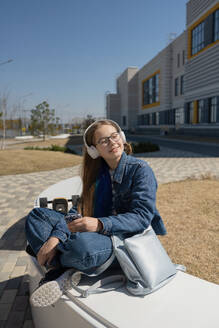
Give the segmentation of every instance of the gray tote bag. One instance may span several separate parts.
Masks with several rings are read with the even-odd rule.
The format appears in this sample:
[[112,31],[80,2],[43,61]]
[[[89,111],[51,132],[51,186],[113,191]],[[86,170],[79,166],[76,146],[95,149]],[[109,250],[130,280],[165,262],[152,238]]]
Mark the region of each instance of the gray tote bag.
[[155,291],[169,282],[176,274],[178,269],[179,270],[185,271],[185,267],[181,265],[177,265],[173,264],[167,253],[155,233],[151,226],[141,233],[125,239],[120,236],[114,235],[112,238],[115,255],[127,279],[126,286],[127,289],[131,294],[141,296],[146,295]]

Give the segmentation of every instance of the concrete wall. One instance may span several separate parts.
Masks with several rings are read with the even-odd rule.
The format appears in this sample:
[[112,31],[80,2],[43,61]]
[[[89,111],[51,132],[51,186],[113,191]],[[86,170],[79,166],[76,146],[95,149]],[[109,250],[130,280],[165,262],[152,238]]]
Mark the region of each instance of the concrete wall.
[[[130,121],[129,114],[129,109],[130,111],[131,117],[133,113],[133,109],[136,109],[135,102],[136,102],[135,97],[132,97],[132,94],[129,93],[129,91],[133,92],[133,87],[135,90],[136,79],[134,79],[133,78],[139,69],[136,67],[128,67],[119,77],[117,80],[117,87],[118,93],[120,97],[120,124],[123,129],[128,129],[132,127],[130,126],[129,125]],[[122,117],[125,116],[126,118],[126,125],[123,125],[123,122]],[[130,86],[129,88],[129,82],[133,79]],[[130,99],[131,101],[130,106],[129,103]]]
[[108,94],[106,97],[106,104],[107,118],[109,118],[115,121],[120,125],[121,123],[121,119],[120,102],[120,95],[116,94]]
[[[180,95],[181,80],[181,76],[185,74],[185,64],[184,65],[183,62],[183,54],[184,56],[184,63],[185,63],[186,57],[186,31],[185,31],[171,43],[172,51],[172,72],[171,91],[172,108],[183,108],[184,106],[184,95]],[[178,78],[179,83],[178,88],[178,96],[175,96],[175,79]],[[178,55],[179,57],[179,67],[178,64]],[[185,80],[185,75],[184,78]]]
[[130,80],[128,84],[128,124],[127,129],[129,129],[131,130],[136,128],[137,122],[137,116],[136,114],[138,110],[139,104],[138,102],[139,98],[138,79],[138,73],[136,73]]

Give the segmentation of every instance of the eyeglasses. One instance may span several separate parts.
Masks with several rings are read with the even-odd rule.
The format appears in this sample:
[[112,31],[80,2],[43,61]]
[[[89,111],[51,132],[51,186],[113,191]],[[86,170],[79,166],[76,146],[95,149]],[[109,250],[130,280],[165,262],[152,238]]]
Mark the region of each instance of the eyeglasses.
[[109,144],[110,139],[114,142],[116,142],[120,140],[120,136],[121,137],[119,132],[115,132],[113,133],[108,137],[104,137],[99,139],[96,145],[99,144],[102,146],[108,146]]

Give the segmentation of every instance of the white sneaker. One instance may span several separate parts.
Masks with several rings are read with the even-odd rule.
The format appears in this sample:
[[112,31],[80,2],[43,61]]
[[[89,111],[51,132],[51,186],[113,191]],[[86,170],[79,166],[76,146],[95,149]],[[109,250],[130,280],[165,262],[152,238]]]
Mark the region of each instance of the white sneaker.
[[[71,281],[71,277],[75,270],[71,269],[67,270],[60,276],[55,280],[50,281],[43,284],[35,290],[32,294],[30,298],[30,302],[33,306],[38,307],[45,307],[53,304],[62,296],[64,292],[72,288]],[[78,283],[80,279],[78,276],[78,280],[77,284]]]

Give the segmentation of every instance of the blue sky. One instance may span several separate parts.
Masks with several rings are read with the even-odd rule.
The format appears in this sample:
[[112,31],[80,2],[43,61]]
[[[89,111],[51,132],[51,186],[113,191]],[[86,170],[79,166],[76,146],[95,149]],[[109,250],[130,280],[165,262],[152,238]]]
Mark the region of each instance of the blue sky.
[[17,103],[21,104],[26,110],[34,107],[41,102],[45,100],[49,102],[51,108],[55,108],[56,114],[64,121],[69,121],[72,117],[84,116],[88,114],[95,116],[104,116],[104,95],[106,91],[115,92],[115,78],[129,66],[136,66],[140,68],[145,64],[167,45],[170,33],[182,34],[186,27],[186,0],[45,0],[1,0],[0,7],[0,63],[10,59],[14,59],[10,64],[0,65],[0,95],[6,92],[9,93],[9,107]]

